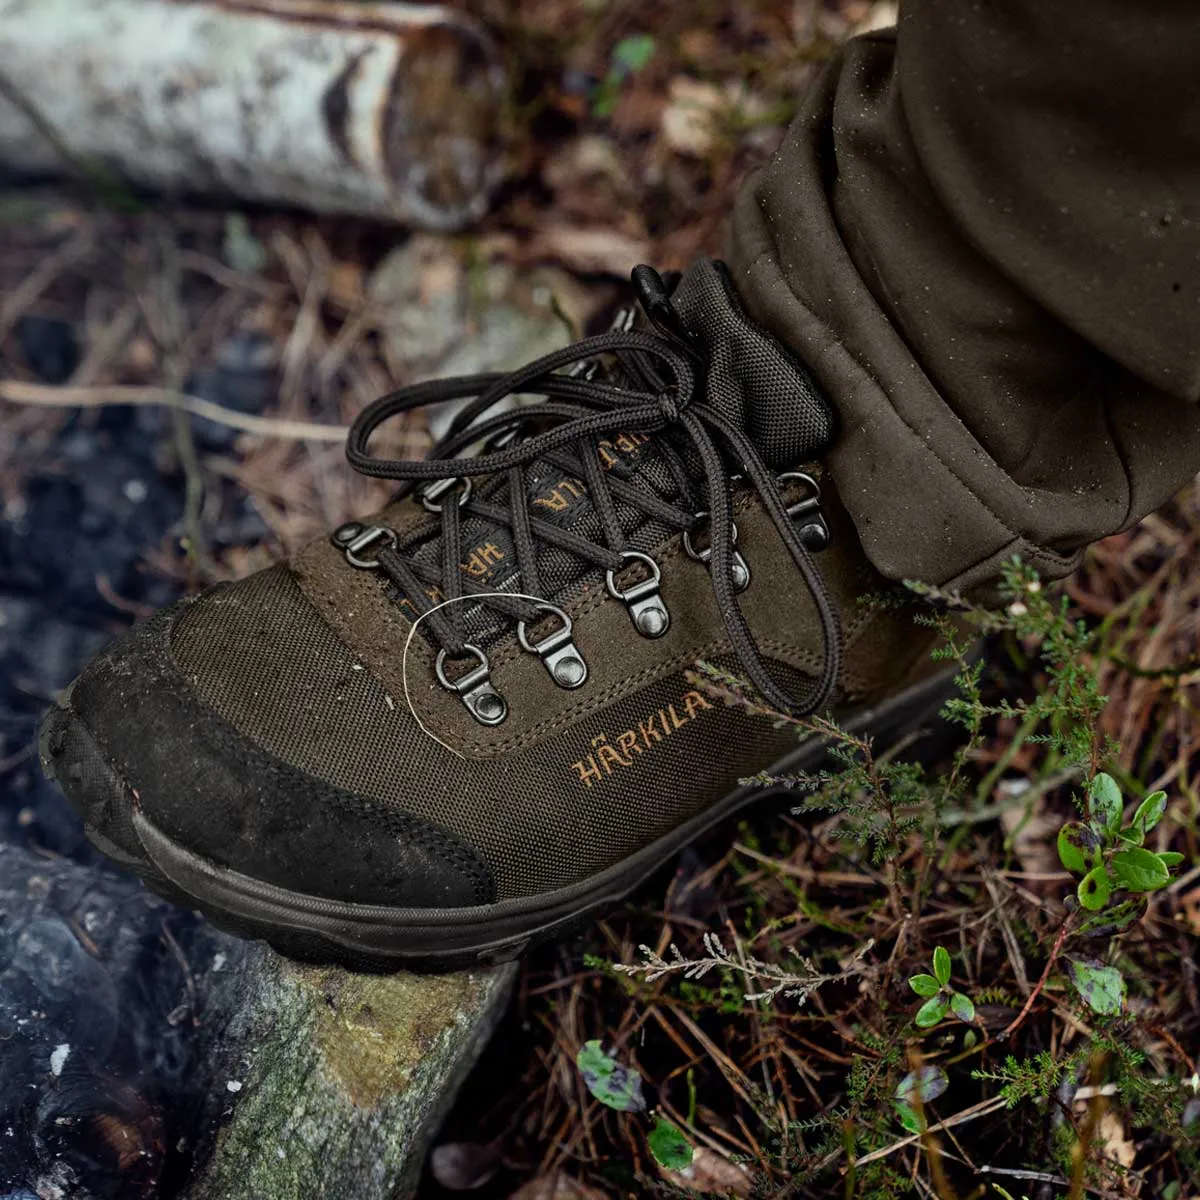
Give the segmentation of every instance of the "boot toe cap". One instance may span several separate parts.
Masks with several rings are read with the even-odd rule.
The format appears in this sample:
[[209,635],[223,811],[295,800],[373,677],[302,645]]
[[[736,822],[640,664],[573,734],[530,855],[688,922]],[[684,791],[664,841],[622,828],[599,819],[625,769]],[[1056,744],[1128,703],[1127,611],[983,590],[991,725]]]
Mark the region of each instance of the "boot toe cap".
[[171,657],[171,630],[188,603],[171,608],[117,640],[90,665],[44,722],[41,749],[44,769],[62,786],[99,846],[118,861],[153,877],[156,873],[134,827],[133,812],[180,847],[216,866],[308,897],[400,908],[450,908],[485,904],[495,896],[490,870],[468,846],[450,832],[398,808],[344,790],[267,752],[202,700]]

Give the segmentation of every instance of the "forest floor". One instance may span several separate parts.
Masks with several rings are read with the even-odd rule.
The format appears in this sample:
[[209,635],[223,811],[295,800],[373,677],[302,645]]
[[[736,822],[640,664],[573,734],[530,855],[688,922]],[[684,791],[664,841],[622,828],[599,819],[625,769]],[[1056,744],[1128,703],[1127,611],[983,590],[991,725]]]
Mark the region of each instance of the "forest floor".
[[[910,772],[842,740],[839,780],[707,840],[581,938],[529,957],[509,1016],[450,1118],[423,1192],[550,1200],[663,1193],[780,1196],[1194,1197],[1200,1195],[1200,977],[1200,742],[1200,485],[1194,484],[1161,511],[1091,549],[1077,574],[1050,594],[1020,575],[998,617],[976,617],[990,639],[985,671],[964,680],[964,723],[935,731]],[[490,329],[503,353],[525,358],[550,323],[577,334],[614,305],[631,262],[679,268],[699,254],[720,254],[730,202],[746,172],[768,159],[820,63],[845,36],[895,19],[892,5],[851,0],[824,7],[764,0],[669,6],[487,1],[475,6],[509,47],[520,122],[512,178],[481,225],[458,237],[422,235],[288,213],[146,202],[116,209],[84,193],[37,187],[0,192],[0,507],[6,521],[46,520],[39,561],[8,564],[106,611],[114,628],[184,590],[247,574],[380,500],[386,491],[344,466],[337,428],[383,391],[446,365],[457,340]],[[1121,855],[1101,770],[1121,789],[1126,823],[1160,789],[1166,806],[1138,848],[1168,855],[1168,879],[1115,891],[1089,911],[1057,848],[1063,826],[1090,818]],[[591,1092],[576,1059],[590,1041],[640,1076],[657,1112],[619,1111]],[[94,555],[56,560],[53,521],[87,518],[50,507],[53,482],[80,470],[78,493],[100,515]],[[119,404],[153,388],[187,392],[243,414],[242,426]],[[658,1118],[683,1132],[693,1157],[682,1173],[659,1166],[646,1137]],[[470,296],[444,346],[404,305],[436,308],[442,296]],[[429,445],[429,430],[414,422],[394,436],[409,453]],[[183,509],[145,517],[159,482]],[[917,1010],[945,1001],[943,1019],[921,1024]]]

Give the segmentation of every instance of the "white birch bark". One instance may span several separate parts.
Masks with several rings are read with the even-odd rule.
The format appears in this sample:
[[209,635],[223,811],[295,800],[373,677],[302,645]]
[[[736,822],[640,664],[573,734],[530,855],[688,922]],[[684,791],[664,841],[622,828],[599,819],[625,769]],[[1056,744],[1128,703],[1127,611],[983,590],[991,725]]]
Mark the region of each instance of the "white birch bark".
[[499,130],[505,81],[493,43],[473,22],[441,6],[406,3],[358,3],[351,0],[0,0],[0,164],[22,173],[56,172],[82,163],[98,165],[139,184],[176,193],[213,194],[327,212],[392,219],[440,230],[458,228],[481,215],[504,166]]

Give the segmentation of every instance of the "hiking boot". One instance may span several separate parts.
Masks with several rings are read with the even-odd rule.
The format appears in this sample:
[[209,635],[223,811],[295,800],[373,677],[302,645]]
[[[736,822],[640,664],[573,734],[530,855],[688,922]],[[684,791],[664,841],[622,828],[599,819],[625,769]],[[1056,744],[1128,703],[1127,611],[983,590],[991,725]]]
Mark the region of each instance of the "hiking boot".
[[[823,747],[788,724],[726,701],[696,673],[698,660],[746,681],[765,707],[791,715],[831,708],[849,729],[892,739],[937,708],[949,685],[928,660],[930,637],[899,610],[860,605],[859,597],[884,590],[818,464],[835,436],[834,413],[801,364],[745,315],[722,265],[706,260],[667,282],[646,266],[633,273],[642,316],[513,372],[414,384],[374,403],[354,423],[346,452],[355,469],[403,484],[395,503],[304,548],[289,561],[168,608],[109,647],[74,682],[42,725],[42,767],[63,786],[97,846],[173,900],[208,913],[218,924],[306,958],[446,967],[513,957],[533,941],[560,935],[633,889],[691,840],[765,793],[746,778],[815,765]],[[426,461],[386,461],[370,454],[370,434],[392,416],[444,400],[469,401]]]

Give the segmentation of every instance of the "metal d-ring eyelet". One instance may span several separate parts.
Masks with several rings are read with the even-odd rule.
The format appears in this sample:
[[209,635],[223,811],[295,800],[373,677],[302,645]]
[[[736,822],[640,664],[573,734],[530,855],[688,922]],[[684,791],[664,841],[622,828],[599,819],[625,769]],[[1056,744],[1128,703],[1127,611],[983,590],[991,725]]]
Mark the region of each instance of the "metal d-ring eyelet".
[[[354,567],[367,570],[378,569],[379,565],[378,556],[384,550],[396,546],[398,538],[395,531],[387,527],[379,525],[362,525],[355,523],[350,523],[337,529],[332,536],[333,543],[343,551],[348,562]],[[363,552],[374,546],[379,547],[374,558],[363,557]]]
[[794,471],[778,475],[776,482],[781,491],[790,483],[802,483],[808,494],[786,506],[787,515],[799,526],[799,535],[806,548],[814,552],[823,550],[828,547],[832,539],[832,535],[821,509],[821,491],[818,483],[813,477],[803,472]]
[[519,621],[517,627],[517,639],[523,649],[538,656],[545,666],[556,684],[567,689],[577,688],[585,682],[588,674],[587,664],[579,652],[572,638],[572,621],[565,611],[552,604],[541,602],[536,605],[536,610],[550,613],[559,618],[561,626],[535,643],[529,640],[526,620]]
[[458,506],[463,507],[468,501],[472,492],[472,480],[466,477],[454,476],[437,480],[420,490],[420,501],[428,512],[437,513],[442,511],[442,498],[454,488],[459,487]]
[[[608,333],[628,333],[635,325],[638,310],[636,306],[628,306],[617,310],[609,327]],[[586,380],[594,379],[600,373],[601,363],[596,357],[578,361],[566,370],[566,375],[572,378]]]
[[517,425],[511,425],[498,431],[487,438],[482,447],[482,453],[489,454],[497,452],[516,442],[521,428]]
[[[731,580],[737,593],[745,591],[750,582],[750,573],[747,561],[737,548],[738,538],[737,524],[733,522],[732,530]],[[706,566],[710,566],[712,551],[711,545],[697,551],[692,539],[692,529],[683,532],[683,548],[688,557]],[[711,515],[707,512],[703,511],[695,514],[695,529]]]
[[631,305],[618,308],[609,327],[609,332],[629,333],[635,325],[638,311],[636,306]]
[[610,568],[606,574],[606,587],[611,596],[625,604],[635,627],[642,636],[649,638],[659,638],[667,632],[670,622],[670,615],[660,593],[661,572],[656,562],[647,554],[638,551],[626,550],[619,554],[623,564],[633,561],[641,563],[650,573],[648,578],[623,590],[616,583],[616,570]]
[[444,648],[439,650],[435,663],[435,673],[442,686],[458,695],[472,716],[482,724],[492,726],[502,723],[508,714],[508,705],[504,698],[492,685],[489,660],[484,652],[474,644],[466,643],[464,650],[476,660],[476,665],[453,682],[445,674],[445,665],[448,655]]

